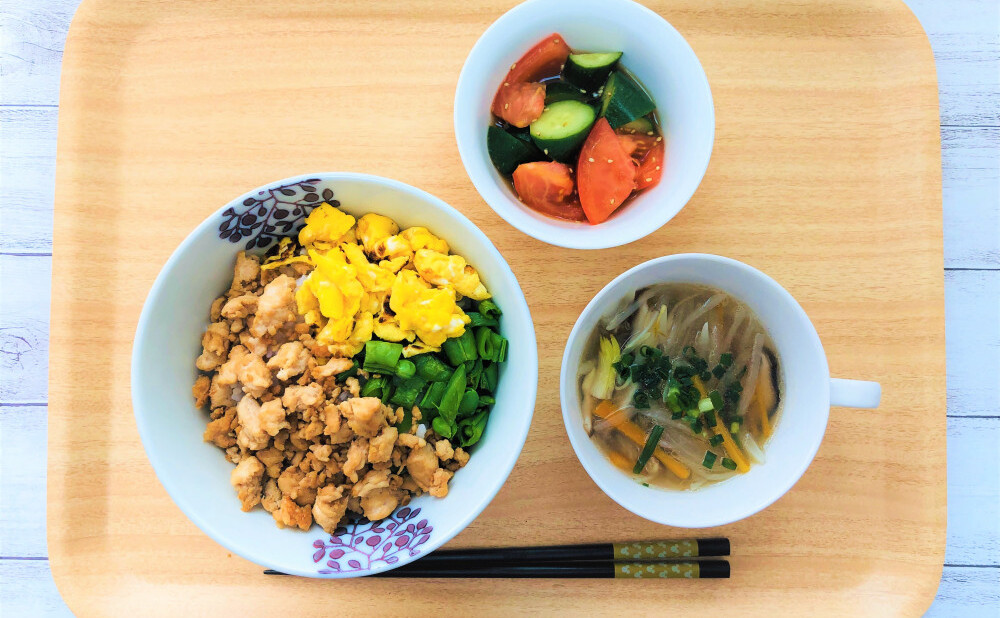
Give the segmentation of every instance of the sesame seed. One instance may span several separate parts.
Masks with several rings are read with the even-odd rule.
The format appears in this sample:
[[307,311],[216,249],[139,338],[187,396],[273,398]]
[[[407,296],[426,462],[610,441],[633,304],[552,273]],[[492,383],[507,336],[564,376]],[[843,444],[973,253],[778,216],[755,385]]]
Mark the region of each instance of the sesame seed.
[[554,39],[553,43],[558,44],[560,42],[559,39]]
[[646,180],[644,181],[648,182],[652,182],[652,177],[649,177],[644,179]]
[[516,62],[511,65],[510,70],[513,70],[516,66]]
[[595,162],[595,159],[593,157],[589,157],[591,158],[588,158],[588,162],[592,162],[591,163]]
[[615,204],[615,198],[611,198],[610,200],[610,204],[613,205]]
[[549,152],[547,148],[545,149],[543,149],[543,153],[547,155],[549,154]]
[[506,110],[509,109],[509,103],[505,103],[504,105],[504,109]]
[[656,140],[658,142],[662,141],[662,137],[657,137]]
[[654,134],[654,132],[652,131],[648,131],[647,134],[649,136],[653,136]]
[[504,82],[504,84],[503,84],[505,87],[510,85],[509,82]]
[[655,170],[659,171],[661,169],[660,166],[656,166],[655,169]]
[[607,160],[609,164],[614,162],[613,159],[609,159]]

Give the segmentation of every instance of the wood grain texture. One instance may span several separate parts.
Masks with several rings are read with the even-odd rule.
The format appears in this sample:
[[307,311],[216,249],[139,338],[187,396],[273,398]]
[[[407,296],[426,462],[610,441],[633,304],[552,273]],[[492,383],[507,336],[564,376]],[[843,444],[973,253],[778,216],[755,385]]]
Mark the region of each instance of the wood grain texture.
[[[1000,174],[1000,128],[941,127],[942,147],[944,214],[945,266],[956,268],[1000,268]],[[0,107],[0,131],[4,146],[0,153],[0,194],[7,196],[0,203],[0,248],[7,253],[51,253],[52,207],[55,170],[55,137],[57,109],[47,107]]]
[[1000,415],[1000,271],[948,271],[946,275],[946,315],[949,326],[947,335],[948,375],[948,408],[951,415]]
[[21,0],[0,0],[0,29],[4,34],[0,51],[0,74],[3,78],[3,87],[0,91],[0,105],[55,105],[58,99],[59,69],[63,48],[71,18],[80,0],[45,0],[41,2],[25,2]]
[[2,143],[0,150],[0,195],[5,196],[0,202],[0,249],[5,253],[51,253],[52,208],[54,189],[57,109],[48,107],[0,107],[0,139]]
[[[665,230],[619,250],[585,253],[546,247],[509,228],[482,203],[464,175],[451,136],[451,97],[462,61],[478,35],[511,1],[473,9],[443,1],[423,3],[412,17],[401,6],[345,3],[133,3],[92,0],[81,7],[69,36],[62,88],[56,196],[49,444],[49,548],[54,574],[71,608],[83,612],[124,610],[142,601],[151,612],[197,606],[200,611],[224,613],[235,596],[261,613],[339,607],[347,613],[378,606],[387,613],[455,612],[506,613],[513,602],[522,611],[601,610],[615,585],[606,581],[581,588],[571,582],[449,582],[434,586],[382,581],[323,582],[262,577],[258,567],[227,554],[182,517],[155,480],[136,437],[127,388],[130,340],[145,292],[164,260],[195,223],[234,195],[263,181],[313,169],[362,169],[419,185],[459,208],[488,231],[517,274],[536,318],[541,350],[560,350],[574,316],[598,288],[622,269],[652,256],[695,249],[725,253],[764,269],[798,297],[817,325],[836,375],[874,378],[885,385],[885,404],[879,413],[835,409],[819,457],[794,490],[760,516],[720,529],[740,548],[733,565],[742,576],[717,588],[740,614],[760,615],[804,606],[826,613],[917,613],[929,606],[941,574],[945,520],[945,407],[940,175],[937,94],[930,48],[917,22],[902,4],[891,2],[741,2],[709,7],[700,2],[653,3],[694,45],[713,85],[719,129],[712,164],[694,201]],[[561,427],[554,385],[559,354],[541,357],[541,390],[532,431],[517,468],[490,507],[454,542],[454,546],[662,537],[664,529],[627,515],[596,490],[573,457]],[[691,610],[711,603],[713,583],[684,582],[669,596],[670,607]],[[887,415],[897,421],[900,444],[892,450],[870,448]],[[386,39],[399,49],[425,50],[428,30],[436,33],[434,54],[410,53],[402,75],[397,54],[378,54]],[[635,588],[634,599],[648,609],[664,601],[661,591]],[[169,209],[147,207],[157,196],[169,196]],[[169,604],[148,603],[182,585]],[[768,224],[750,226],[765,208]],[[754,595],[731,594],[744,586]]]
[[955,446],[948,452],[949,494],[949,519],[948,540],[945,562],[949,564],[968,564],[989,565],[1000,569],[1000,490],[997,486],[1000,482],[1000,418],[969,418],[953,417],[948,419],[950,443]]
[[46,366],[48,350],[48,322],[49,288],[36,283],[49,280],[51,260],[46,256],[22,256],[0,255],[0,363],[0,401],[7,403],[46,402]]
[[973,126],[1000,126],[1000,72],[997,67],[1000,56],[1000,8],[995,0],[908,0],[908,4],[923,25],[933,46],[938,70],[941,110],[941,124],[946,125]]
[[941,586],[935,603],[925,615],[928,618],[995,618],[1000,602],[1000,572],[996,568],[958,567],[944,567]]
[[15,617],[50,618],[72,616],[72,613],[62,600],[49,569],[49,560],[0,560],[0,609],[5,617]]
[[42,406],[0,406],[0,498],[0,556],[16,558],[47,558],[45,536],[45,504],[44,500],[46,472],[46,408]]
[[945,266],[960,268],[1000,268],[1000,127],[942,127],[943,192],[945,203],[954,206],[947,209],[944,219]]

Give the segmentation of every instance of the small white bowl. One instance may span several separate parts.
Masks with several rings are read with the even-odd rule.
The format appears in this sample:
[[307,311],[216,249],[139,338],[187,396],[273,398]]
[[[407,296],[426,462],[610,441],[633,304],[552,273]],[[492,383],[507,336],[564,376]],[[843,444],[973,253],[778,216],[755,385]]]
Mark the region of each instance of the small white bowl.
[[[496,213],[522,232],[553,245],[581,249],[599,249],[627,244],[652,233],[674,217],[691,198],[706,172],[714,142],[715,124],[713,100],[706,75],[696,55],[681,35],[658,14],[630,0],[529,0],[505,13],[487,29],[470,52],[459,77],[455,98],[454,123],[459,152],[467,172],[478,192]],[[595,51],[624,51],[622,62],[647,88],[656,104],[666,143],[665,167],[660,184],[633,199],[607,221],[597,225],[557,220],[538,213],[521,203],[508,182],[492,165],[486,147],[486,130],[491,121],[490,108],[494,94],[508,70],[530,47],[553,32],[561,34],[572,49]]]
[[[175,503],[199,528],[227,549],[261,565],[293,575],[335,578],[354,577],[394,568],[428,553],[457,535],[486,507],[506,480],[524,444],[532,418],[537,386],[537,349],[529,308],[512,271],[488,238],[462,214],[430,194],[399,182],[374,176],[349,173],[319,173],[273,182],[239,197],[211,215],[186,238],[162,268],[145,302],[134,341],[131,372],[132,404],[141,439],[154,470]],[[469,464],[454,475],[446,498],[418,497],[379,524],[351,525],[331,537],[316,525],[308,532],[277,528],[270,514],[259,508],[244,514],[229,480],[233,468],[219,448],[202,440],[207,414],[195,408],[190,389],[197,375],[194,365],[212,301],[230,285],[236,253],[244,249],[262,249],[271,243],[267,225],[279,236],[295,233],[308,209],[321,199],[338,200],[342,209],[358,217],[370,211],[388,216],[404,227],[422,225],[446,240],[454,251],[475,265],[503,313],[501,329],[509,341],[508,360],[501,373],[495,404],[482,440],[474,448]]]
[[[830,378],[826,357],[818,335],[805,312],[788,292],[764,273],[739,261],[708,254],[680,254],[647,261],[620,275],[601,290],[582,312],[570,334],[563,357],[560,384],[560,394],[564,423],[573,447],[585,470],[604,492],[623,507],[644,518],[666,525],[692,528],[718,526],[742,519],[764,509],[791,489],[811,463],[823,438],[831,405],[870,408],[878,407],[882,391],[878,383]],[[718,288],[741,300],[752,309],[768,331],[776,347],[783,378],[783,412],[765,449],[766,462],[754,465],[749,472],[697,490],[681,491],[642,486],[610,463],[583,429],[577,374],[585,344],[600,320],[611,313],[625,295],[650,285],[673,282],[696,283]]]

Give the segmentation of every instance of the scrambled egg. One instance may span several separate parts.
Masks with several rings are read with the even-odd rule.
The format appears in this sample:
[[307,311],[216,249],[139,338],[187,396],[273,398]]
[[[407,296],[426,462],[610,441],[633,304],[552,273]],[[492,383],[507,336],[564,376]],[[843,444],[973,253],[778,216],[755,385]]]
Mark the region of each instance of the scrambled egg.
[[449,245],[423,227],[413,227],[400,231],[395,221],[381,215],[369,214],[357,219],[324,202],[311,212],[299,234],[299,241],[306,250],[306,256],[294,256],[283,250],[264,266],[271,268],[303,260],[314,266],[295,293],[297,307],[305,322],[318,328],[317,343],[327,346],[336,355],[353,356],[374,336],[384,340],[404,343],[404,357],[437,350],[449,338],[461,336],[470,320],[456,303],[462,297],[483,300],[490,297],[477,272],[463,257],[449,254]]

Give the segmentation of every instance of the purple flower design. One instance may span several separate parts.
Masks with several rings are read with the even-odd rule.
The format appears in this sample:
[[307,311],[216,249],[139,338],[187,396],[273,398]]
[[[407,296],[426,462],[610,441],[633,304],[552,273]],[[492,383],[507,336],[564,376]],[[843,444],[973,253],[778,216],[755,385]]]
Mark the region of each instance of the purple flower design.
[[368,571],[380,564],[395,565],[403,556],[415,557],[421,553],[419,547],[427,542],[433,530],[426,518],[414,522],[422,509],[405,507],[398,510],[387,519],[376,522],[356,522],[337,529],[328,539],[317,539],[313,544],[315,551],[312,557],[314,563],[324,565],[317,573],[324,574],[363,571]]
[[219,237],[235,244],[249,238],[245,245],[246,250],[266,247],[282,237],[296,234],[313,208],[324,201],[339,206],[332,189],[316,187],[321,179],[308,179],[304,181],[262,190],[255,196],[246,198],[241,205],[224,211],[219,229]]

